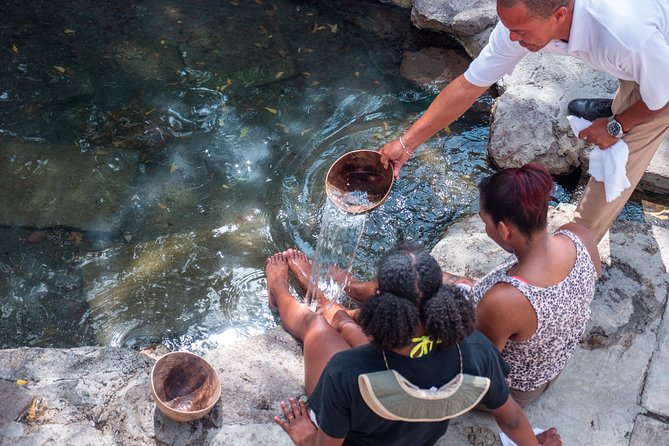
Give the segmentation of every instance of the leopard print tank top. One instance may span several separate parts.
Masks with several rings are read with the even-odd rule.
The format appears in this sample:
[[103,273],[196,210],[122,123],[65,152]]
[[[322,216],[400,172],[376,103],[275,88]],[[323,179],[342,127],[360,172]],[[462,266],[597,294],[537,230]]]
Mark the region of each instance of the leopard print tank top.
[[594,294],[597,276],[595,267],[585,246],[575,234],[564,229],[555,233],[564,235],[570,238],[576,247],[576,261],[572,270],[564,280],[552,286],[545,288],[534,286],[506,274],[518,261],[514,255],[485,276],[474,285],[471,292],[473,302],[476,306],[488,290],[497,283],[506,282],[518,289],[529,301],[533,307],[538,319],[537,329],[532,337],[522,342],[508,341],[501,354],[510,368],[510,387],[524,391],[534,390],[555,377],[562,371],[584,332],[591,313],[590,307]]

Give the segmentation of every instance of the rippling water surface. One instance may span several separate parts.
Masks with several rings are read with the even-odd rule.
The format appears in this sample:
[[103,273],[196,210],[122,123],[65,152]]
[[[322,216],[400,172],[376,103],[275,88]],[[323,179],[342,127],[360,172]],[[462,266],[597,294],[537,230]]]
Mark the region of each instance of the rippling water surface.
[[[161,342],[171,347],[202,351],[265,331],[276,323],[266,305],[264,269],[267,256],[293,246],[313,256],[325,203],[324,180],[329,166],[345,152],[356,149],[376,149],[405,130],[425,108],[434,95],[400,78],[401,52],[417,48],[425,40],[410,28],[409,12],[372,1],[304,2],[287,0],[173,1],[146,0],[95,5],[82,1],[35,2],[30,11],[13,1],[3,11],[2,39],[8,43],[0,73],[0,150],[11,181],[32,193],[17,200],[7,197],[0,232],[0,347],[106,345],[136,347]],[[369,277],[379,256],[399,242],[419,242],[431,248],[447,225],[460,214],[477,210],[476,182],[491,171],[486,161],[489,99],[484,97],[476,108],[421,148],[407,164],[385,203],[368,215],[352,271],[360,277]],[[71,206],[81,193],[73,180],[78,174],[87,180],[81,205]],[[115,198],[120,204],[111,215],[103,213],[104,205]]]

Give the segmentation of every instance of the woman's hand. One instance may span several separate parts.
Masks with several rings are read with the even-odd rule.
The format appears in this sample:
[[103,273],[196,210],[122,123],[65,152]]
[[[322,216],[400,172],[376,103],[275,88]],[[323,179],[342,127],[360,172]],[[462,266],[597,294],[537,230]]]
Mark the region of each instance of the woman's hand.
[[399,173],[401,166],[407,162],[410,156],[409,152],[403,148],[398,139],[390,142],[386,144],[379,150],[381,154],[381,161],[386,169],[389,163],[392,165],[394,176],[395,179],[399,179]]
[[541,446],[561,446],[562,442],[559,434],[556,428],[553,427],[536,436],[537,440]]
[[314,424],[311,419],[306,405],[304,401],[296,401],[295,398],[289,398],[289,405],[282,401],[280,403],[286,422],[276,415],[273,420],[285,430],[296,445],[301,445],[305,444],[318,432],[318,428]]

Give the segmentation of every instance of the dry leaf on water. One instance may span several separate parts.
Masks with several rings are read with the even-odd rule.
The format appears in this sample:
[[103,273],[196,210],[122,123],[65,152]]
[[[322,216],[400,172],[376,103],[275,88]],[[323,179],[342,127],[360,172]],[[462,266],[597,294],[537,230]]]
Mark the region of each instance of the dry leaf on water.
[[68,238],[73,241],[77,242],[81,242],[83,240],[84,236],[82,233],[74,231],[72,231],[68,233]]

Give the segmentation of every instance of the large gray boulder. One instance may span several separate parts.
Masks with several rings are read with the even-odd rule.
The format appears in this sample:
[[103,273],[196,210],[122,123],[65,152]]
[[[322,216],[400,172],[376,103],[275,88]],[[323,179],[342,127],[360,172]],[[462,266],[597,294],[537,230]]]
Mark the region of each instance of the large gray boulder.
[[590,68],[574,58],[532,52],[520,62],[511,75],[505,76],[499,83],[501,95],[495,101],[490,132],[489,154],[496,165],[501,168],[516,167],[531,161],[542,163],[554,174],[567,174],[580,166],[586,146],[572,133],[567,120],[567,105],[571,99],[586,97],[613,97],[617,86],[617,79]]
[[484,31],[495,24],[497,19],[494,0],[463,0],[459,1],[443,0],[414,0],[411,18],[414,25],[418,28],[465,36],[473,36]]

